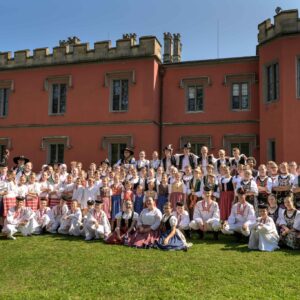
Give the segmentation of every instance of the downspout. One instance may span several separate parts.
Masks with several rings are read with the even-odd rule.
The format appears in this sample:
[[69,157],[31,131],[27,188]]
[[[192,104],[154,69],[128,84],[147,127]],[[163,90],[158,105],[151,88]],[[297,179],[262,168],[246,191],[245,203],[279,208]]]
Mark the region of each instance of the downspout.
[[163,143],[162,145],[163,139],[163,95],[164,81],[165,69],[163,65],[160,65],[159,73],[160,77],[160,86],[159,105],[159,145],[160,153],[162,153],[162,151]]

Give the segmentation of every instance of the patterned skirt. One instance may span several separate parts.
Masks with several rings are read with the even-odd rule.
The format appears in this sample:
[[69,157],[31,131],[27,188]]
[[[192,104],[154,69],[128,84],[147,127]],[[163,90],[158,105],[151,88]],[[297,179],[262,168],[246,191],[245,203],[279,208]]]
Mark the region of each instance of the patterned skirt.
[[234,199],[234,191],[225,191],[221,192],[219,204],[220,208],[220,219],[223,221],[228,220],[228,219],[230,215],[232,206]]
[[111,212],[111,219],[114,220],[115,220],[116,213],[117,215],[121,210],[121,195],[119,194],[117,195],[113,195],[111,198],[112,203]]
[[10,208],[15,206],[16,204],[16,197],[13,197],[3,196],[3,217],[6,217],[7,215],[7,213]]
[[175,211],[176,209],[176,203],[179,202],[183,203],[184,201],[184,193],[178,192],[172,192],[170,195],[170,200],[172,208],[172,211]]
[[156,245],[159,249],[164,250],[186,250],[187,248],[185,241],[181,238],[179,234],[176,232],[174,236],[170,239],[168,244],[166,245],[163,243],[166,237],[170,234],[171,230],[167,230],[166,232],[162,233],[157,242]]
[[[150,230],[149,232],[143,233],[137,231],[137,232],[129,236],[128,245],[133,247],[142,248],[150,248],[154,247],[156,242],[159,238],[159,231],[157,230]],[[148,228],[151,226],[145,225],[143,225],[143,228]]]
[[34,197],[30,196],[26,196],[26,207],[30,207],[34,212],[38,210],[39,206],[39,198],[38,196]]

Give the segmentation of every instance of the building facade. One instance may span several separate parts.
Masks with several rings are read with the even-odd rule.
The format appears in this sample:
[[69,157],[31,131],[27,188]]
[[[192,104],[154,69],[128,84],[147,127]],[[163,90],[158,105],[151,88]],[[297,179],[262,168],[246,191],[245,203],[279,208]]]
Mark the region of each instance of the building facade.
[[258,43],[256,56],[194,61],[181,61],[181,43],[179,34],[164,33],[164,52],[162,56],[160,43],[155,36],[140,37],[137,43],[135,34],[127,34],[112,47],[110,41],[97,42],[91,50],[88,43],[80,43],[77,38],[64,41],[50,53],[48,48],[35,49],[32,54],[27,50],[17,51],[12,58],[11,52],[0,52],[0,153],[7,147],[12,152],[12,156],[22,154],[30,158],[38,165],[55,161],[68,163],[72,160],[82,161],[85,166],[92,161],[98,162],[107,157],[114,163],[126,145],[133,147],[136,153],[144,149],[149,158],[153,150],[161,150],[166,144],[173,144],[175,151],[179,151],[183,144],[190,140],[194,152],[199,153],[201,145],[207,145],[214,154],[222,147],[228,152],[237,145],[245,154],[254,156],[262,162],[272,159],[277,161],[292,160],[300,161],[298,139],[300,110],[300,22],[297,10],[280,11],[274,18],[274,25],[269,19],[258,25]]

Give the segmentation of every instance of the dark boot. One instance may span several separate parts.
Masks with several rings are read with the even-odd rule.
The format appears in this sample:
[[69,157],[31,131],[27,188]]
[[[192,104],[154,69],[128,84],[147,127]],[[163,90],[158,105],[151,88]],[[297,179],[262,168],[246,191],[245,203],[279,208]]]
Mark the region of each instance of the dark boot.
[[219,232],[214,231],[213,234],[213,239],[217,241],[219,238],[218,239]]
[[204,237],[204,232],[201,230],[198,231],[199,238],[201,241]]
[[188,230],[184,230],[184,233],[185,237],[190,239],[191,237],[191,233],[189,229]]

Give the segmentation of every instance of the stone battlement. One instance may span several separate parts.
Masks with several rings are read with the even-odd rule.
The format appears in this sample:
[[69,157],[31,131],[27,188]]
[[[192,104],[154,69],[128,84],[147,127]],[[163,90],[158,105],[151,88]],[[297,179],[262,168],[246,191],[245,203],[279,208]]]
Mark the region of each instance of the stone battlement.
[[293,10],[279,11],[274,17],[274,24],[271,23],[271,19],[268,19],[258,25],[258,31],[259,29],[258,38],[258,43],[260,44],[265,42],[275,37],[280,36],[287,34],[300,33],[300,20],[298,16],[298,9]]
[[31,67],[44,65],[67,64],[89,61],[114,60],[116,59],[142,57],[156,57],[161,61],[161,44],[155,36],[143,36],[139,38],[139,44],[136,44],[136,34],[125,34],[123,38],[116,41],[116,47],[111,47],[111,41],[103,41],[94,43],[94,48],[90,50],[89,43],[79,43],[72,45],[63,45],[53,48],[53,52],[51,54],[49,48],[40,48],[34,49],[32,55],[30,50],[23,50],[14,52],[14,58],[11,52],[0,52],[0,70],[27,67]]

